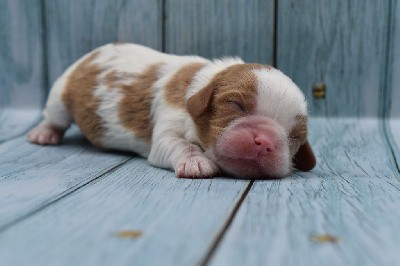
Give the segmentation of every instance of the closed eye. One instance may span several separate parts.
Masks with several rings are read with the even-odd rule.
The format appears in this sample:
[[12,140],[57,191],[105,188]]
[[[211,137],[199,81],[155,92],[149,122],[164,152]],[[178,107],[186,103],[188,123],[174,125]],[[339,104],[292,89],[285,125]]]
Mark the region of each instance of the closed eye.
[[227,100],[227,103],[231,105],[238,110],[242,112],[245,112],[245,110],[242,104],[236,101],[232,100]]

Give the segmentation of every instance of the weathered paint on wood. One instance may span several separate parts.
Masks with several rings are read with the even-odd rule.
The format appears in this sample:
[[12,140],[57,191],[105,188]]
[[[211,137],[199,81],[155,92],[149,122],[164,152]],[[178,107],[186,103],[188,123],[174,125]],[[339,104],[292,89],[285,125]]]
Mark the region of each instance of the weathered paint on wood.
[[[399,174],[394,164],[393,158],[388,149],[388,144],[382,135],[380,120],[370,119],[312,119],[311,124],[311,140],[319,161],[316,169],[310,173],[298,173],[286,179],[273,181],[259,181],[255,182],[223,240],[210,265],[398,265],[400,261],[398,250],[400,243],[400,234],[397,229],[400,225],[400,214],[399,210],[400,194]],[[338,237],[338,243],[324,243],[313,241],[313,236],[328,234]]]
[[10,108],[6,108],[0,111],[0,143],[22,134],[26,133],[29,129],[33,127],[35,123],[40,119],[40,113],[39,109],[22,109]]
[[389,98],[387,102],[388,106],[384,107],[390,107],[387,114],[392,118],[400,119],[400,26],[400,3],[397,1],[391,1],[392,5],[392,13],[391,30],[387,32],[392,35],[390,37],[389,55],[387,59],[388,61],[387,75],[388,79],[388,96]]
[[0,142],[7,140],[23,133],[37,121],[39,116],[38,108],[40,108],[44,98],[44,91],[43,93],[45,69],[42,49],[42,30],[41,9],[40,2],[36,1],[22,0],[17,1],[11,0],[2,0],[0,3],[0,94]]
[[166,51],[170,53],[185,54],[195,54],[210,58],[225,56],[239,56],[249,62],[272,63],[273,55],[274,0],[221,0],[217,1],[209,0],[197,1],[175,0],[166,0],[166,5],[165,12],[166,16],[165,27],[165,43]]
[[[302,89],[309,100],[309,106],[312,114],[326,116],[372,116],[376,117],[381,114],[379,107],[385,76],[385,67],[387,51],[387,34],[389,7],[389,1],[359,0],[333,1],[284,0],[278,1],[277,26],[277,67],[289,75]],[[312,99],[312,85],[317,82],[324,82],[327,86],[326,99]]]
[[400,26],[400,3],[397,1],[391,1],[391,20],[390,27],[388,31],[390,41],[388,51],[386,75],[387,79],[384,96],[387,98],[384,101],[385,106],[382,106],[382,111],[386,119],[383,121],[387,135],[388,140],[391,144],[392,148],[391,151],[395,155],[397,162],[397,167],[400,173]]
[[139,0],[131,1],[117,0],[113,1],[91,0],[45,0],[46,14],[47,42],[47,60],[49,68],[49,81],[51,85],[55,80],[69,65],[88,52],[97,47],[110,42],[124,41],[142,44],[158,49],[162,48],[162,21],[161,0]]
[[127,161],[133,155],[114,154],[110,154],[97,150],[87,143],[81,135],[77,134],[78,130],[75,128],[68,132],[66,138],[60,146],[39,146],[28,143],[26,135],[0,144],[0,165],[0,231],[22,217],[37,210],[53,201],[62,197],[111,169]]
[[387,132],[387,138],[391,145],[391,150],[396,158],[398,170],[400,175],[400,118],[395,117],[397,118],[392,118],[388,120],[384,121],[385,125],[385,129]]
[[[0,260],[3,265],[125,265],[197,265],[203,258],[248,184],[246,180],[213,179],[193,180],[176,178],[173,172],[152,167],[143,159],[135,158],[113,172],[100,178],[65,198],[3,232],[0,238]],[[124,230],[140,230],[143,234],[136,239],[118,237],[117,233]]]
[[397,167],[399,172],[399,177],[400,175],[400,119],[391,119],[390,122],[390,128],[389,128],[391,135],[390,133],[388,137],[393,141],[391,144],[394,155],[396,158]]
[[[92,147],[72,130],[63,145],[58,147],[41,147],[28,144],[25,136],[17,138],[37,121],[47,82],[51,83],[76,59],[97,46],[114,41],[127,41],[141,43],[160,50],[164,46],[168,52],[216,57],[224,55],[238,55],[250,62],[272,63],[273,54],[274,0],[229,1],[137,0],[133,1],[71,0],[16,1],[0,0],[0,155],[0,265],[47,264],[191,265],[202,262],[248,185],[249,181],[224,179],[202,180],[179,180],[172,172],[149,166],[145,160],[128,154],[100,152]],[[399,222],[400,102],[400,6],[397,1],[331,1],[279,0],[278,4],[277,45],[277,65],[306,91],[312,113],[327,116],[370,116],[387,115],[389,120],[325,119],[311,120],[311,139],[319,160],[318,168],[310,173],[296,173],[287,179],[255,182],[211,260],[212,265],[291,264],[362,264],[391,265],[400,264],[397,248],[400,244]],[[326,100],[312,100],[311,85],[321,81],[328,85]],[[340,238],[336,244],[314,242],[311,237],[319,234],[331,234]],[[117,231],[141,229],[143,235],[137,239],[117,238]],[[162,27],[163,1],[165,5],[164,45]]]
[[1,0],[0,5],[0,70],[0,113],[4,108],[9,107],[24,109],[37,108],[41,105],[43,98],[43,78],[44,70],[42,48],[42,39],[41,8],[39,1],[20,0],[18,1],[10,0]]

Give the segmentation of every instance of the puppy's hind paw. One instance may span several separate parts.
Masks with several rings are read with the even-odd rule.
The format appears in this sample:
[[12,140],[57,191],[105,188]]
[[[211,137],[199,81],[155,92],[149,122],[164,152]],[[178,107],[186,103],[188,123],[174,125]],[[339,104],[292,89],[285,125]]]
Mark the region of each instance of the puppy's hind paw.
[[64,131],[48,125],[46,125],[42,123],[38,126],[30,131],[28,135],[28,140],[32,143],[43,145],[55,145],[59,143],[64,133]]
[[216,175],[219,171],[219,170],[215,163],[203,156],[195,156],[189,157],[184,159],[179,162],[175,168],[175,173],[178,178],[190,178],[194,179],[199,178],[210,178]]

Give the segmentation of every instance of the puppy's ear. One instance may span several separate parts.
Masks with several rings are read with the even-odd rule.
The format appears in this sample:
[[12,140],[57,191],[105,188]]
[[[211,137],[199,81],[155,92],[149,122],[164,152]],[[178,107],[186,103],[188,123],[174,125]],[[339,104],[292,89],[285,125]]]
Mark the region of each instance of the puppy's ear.
[[215,85],[211,83],[212,84],[209,84],[187,100],[186,107],[188,111],[193,118],[197,118],[203,114],[209,107],[211,103],[211,100],[214,94],[215,89]]
[[315,167],[316,163],[316,158],[308,141],[307,141],[302,145],[301,145],[298,151],[293,158],[294,167],[302,171],[309,171]]

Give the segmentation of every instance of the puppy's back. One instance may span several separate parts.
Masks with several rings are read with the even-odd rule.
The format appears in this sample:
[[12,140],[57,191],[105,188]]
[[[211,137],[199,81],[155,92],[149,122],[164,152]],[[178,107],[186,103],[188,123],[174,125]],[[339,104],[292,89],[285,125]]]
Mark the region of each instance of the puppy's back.
[[135,44],[109,44],[98,48],[84,56],[71,66],[64,73],[56,82],[51,91],[44,114],[48,123],[62,129],[68,127],[71,122],[75,122],[80,128],[90,142],[99,147],[134,151],[144,156],[148,155],[150,148],[153,126],[151,112],[154,95],[154,84],[158,80],[169,76],[183,65],[195,61],[206,61],[198,57],[169,55]]

